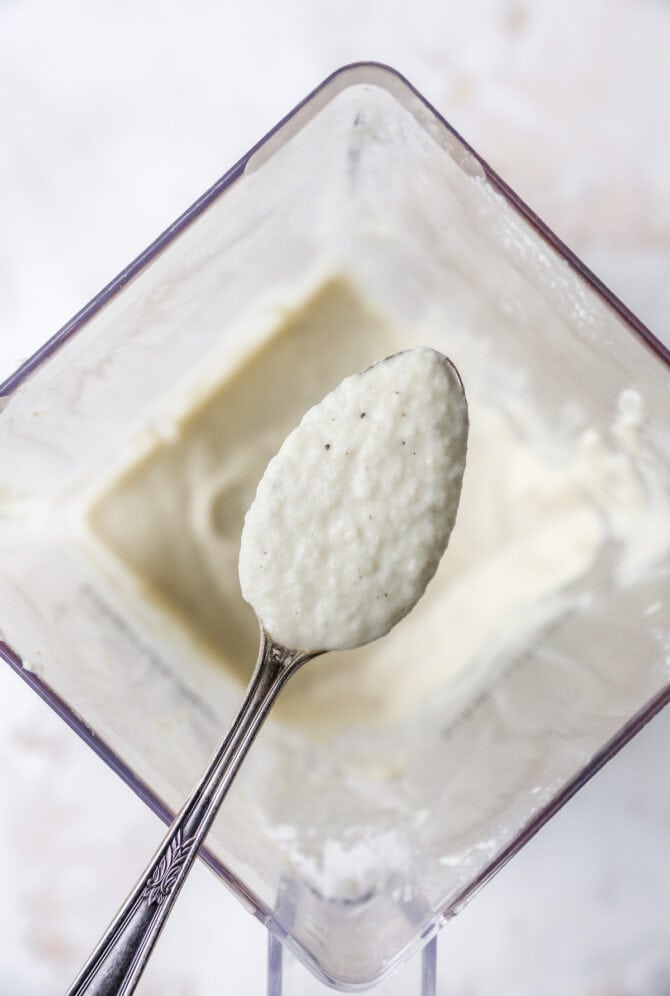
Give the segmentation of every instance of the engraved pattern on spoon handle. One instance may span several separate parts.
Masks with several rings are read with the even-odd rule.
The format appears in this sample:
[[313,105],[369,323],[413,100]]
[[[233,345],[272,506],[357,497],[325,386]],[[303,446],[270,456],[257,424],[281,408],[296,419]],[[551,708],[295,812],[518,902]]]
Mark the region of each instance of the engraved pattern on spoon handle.
[[283,684],[294,671],[314,655],[287,649],[274,643],[261,628],[261,642],[256,669],[234,721],[202,778],[182,808],[155,855],[66,995],[71,996],[129,996],[134,990],[175,901],[238,768]]

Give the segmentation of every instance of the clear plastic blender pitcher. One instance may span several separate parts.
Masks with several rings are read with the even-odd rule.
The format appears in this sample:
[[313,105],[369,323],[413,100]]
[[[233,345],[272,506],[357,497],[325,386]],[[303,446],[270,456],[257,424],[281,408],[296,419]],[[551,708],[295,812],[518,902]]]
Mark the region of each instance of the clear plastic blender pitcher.
[[[489,878],[669,698],[670,626],[668,527],[670,408],[669,353],[569,252],[404,79],[385,67],[362,63],[332,75],[0,388],[0,651],[8,661],[166,821],[177,810],[232,716],[255,657],[255,622],[230,576],[224,613],[190,590],[177,551],[184,533],[194,552],[203,536],[162,507],[160,467],[169,466],[185,507],[211,525],[207,540],[233,561],[236,531],[263,462],[329,377],[333,384],[384,353],[382,346],[436,345],[450,355],[463,377],[475,425],[464,492],[463,525],[446,557],[445,595],[358,671],[352,660],[344,689],[336,661],[313,665],[260,735],[210,834],[206,860],[249,910],[322,981],[340,988],[374,986],[428,942]],[[220,440],[212,488],[189,492],[192,440],[206,424]],[[402,682],[402,694],[369,694],[373,672]],[[141,541],[126,542],[128,515]]]

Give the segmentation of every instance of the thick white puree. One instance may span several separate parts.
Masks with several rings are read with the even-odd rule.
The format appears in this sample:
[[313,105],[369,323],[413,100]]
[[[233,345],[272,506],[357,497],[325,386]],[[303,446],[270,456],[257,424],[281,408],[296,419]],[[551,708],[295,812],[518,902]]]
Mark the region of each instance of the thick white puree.
[[465,396],[456,369],[441,353],[429,348],[416,348],[390,357],[345,380],[305,415],[268,465],[245,519],[238,566],[243,594],[274,639],[289,647],[316,650],[341,650],[362,646],[384,635],[413,608],[433,576],[455,523],[465,465],[468,420]]
[[[501,378],[500,391],[483,390],[478,368],[491,360],[464,344],[458,328],[439,323],[422,330],[422,339],[451,356],[468,377],[469,444],[458,518],[435,577],[412,612],[382,640],[326,657],[297,674],[277,702],[275,719],[310,737],[329,737],[357,727],[368,729],[418,716],[424,706],[462,693],[468,701],[488,679],[490,664],[506,659],[511,648],[532,644],[536,633],[564,617],[575,585],[589,584],[590,572],[612,542],[620,553],[621,582],[645,573],[670,540],[667,496],[655,465],[644,459],[643,412],[633,420],[613,411],[613,430],[567,435],[564,446],[520,396],[516,405],[508,383]],[[188,415],[172,416],[172,432],[160,434],[142,456],[128,452],[126,467],[103,480],[87,514],[94,551],[108,552],[120,592],[127,590],[158,609],[168,633],[188,636],[192,649],[237,683],[233,699],[248,680],[259,647],[256,615],[242,597],[237,572],[243,521],[268,462],[306,411],[350,373],[413,344],[407,329],[372,310],[348,282],[331,280],[298,305],[285,309],[242,362],[221,363],[219,386],[194,396]]]

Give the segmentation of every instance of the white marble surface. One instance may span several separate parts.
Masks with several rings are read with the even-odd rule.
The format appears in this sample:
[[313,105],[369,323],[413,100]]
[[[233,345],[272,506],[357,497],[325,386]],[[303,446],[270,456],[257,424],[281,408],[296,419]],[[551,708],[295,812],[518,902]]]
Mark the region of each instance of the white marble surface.
[[[670,341],[670,136],[666,114],[670,103],[670,2],[664,0],[473,0],[469,4],[288,0],[279,5],[192,0],[188,5],[156,0],[0,0],[0,378],[39,345],[299,99],[337,65],[362,58],[383,60],[401,70],[656,333]],[[660,717],[572,802],[443,933],[440,943],[440,994],[451,996],[662,996],[670,991],[667,927],[670,879],[666,870],[670,820],[665,759],[670,748],[670,715]],[[8,669],[0,666],[0,996],[47,996],[61,992],[160,833],[160,825],[142,805]],[[264,932],[204,868],[197,868],[140,990],[147,996],[260,996],[264,991]],[[305,976],[289,996],[317,991]]]

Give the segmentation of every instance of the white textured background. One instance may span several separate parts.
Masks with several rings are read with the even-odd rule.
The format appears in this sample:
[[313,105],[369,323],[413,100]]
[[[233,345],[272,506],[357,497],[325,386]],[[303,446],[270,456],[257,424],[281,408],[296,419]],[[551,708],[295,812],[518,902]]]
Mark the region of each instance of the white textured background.
[[[324,76],[349,60],[378,58],[401,70],[537,211],[659,336],[670,342],[670,4],[667,0],[473,0],[469,2],[376,0],[285,0],[280,4],[202,0],[0,0],[0,378],[34,350]],[[670,716],[660,717],[530,844],[443,934],[440,943],[441,996],[667,996],[670,992],[670,800],[666,758],[670,749]],[[6,668],[0,669],[0,996],[59,996],[87,951],[157,840],[162,828],[125,787]],[[144,996],[260,996],[264,991],[264,932],[203,868],[197,868],[140,989]],[[307,978],[295,978],[289,996],[317,992]]]

